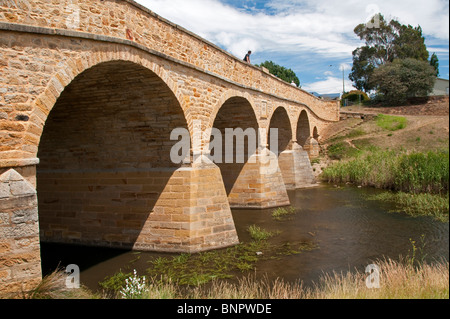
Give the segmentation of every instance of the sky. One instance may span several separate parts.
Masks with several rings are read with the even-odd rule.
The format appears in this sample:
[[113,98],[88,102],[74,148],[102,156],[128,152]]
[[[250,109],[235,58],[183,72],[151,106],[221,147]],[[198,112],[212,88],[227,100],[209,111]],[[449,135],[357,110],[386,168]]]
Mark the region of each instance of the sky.
[[322,94],[341,93],[345,87],[346,92],[353,89],[352,83],[348,78],[352,65],[352,51],[365,44],[354,33],[354,29],[358,24],[368,22],[372,16],[379,12],[387,19],[396,19],[402,24],[422,27],[428,51],[437,54],[440,64],[440,78],[449,79],[449,0],[410,0],[406,1],[390,0],[243,0],[134,0],[157,14],[181,26],[215,44],[241,60],[248,50],[252,50],[251,63],[257,64],[267,61],[271,61],[294,71],[299,78],[303,89],[307,91]]

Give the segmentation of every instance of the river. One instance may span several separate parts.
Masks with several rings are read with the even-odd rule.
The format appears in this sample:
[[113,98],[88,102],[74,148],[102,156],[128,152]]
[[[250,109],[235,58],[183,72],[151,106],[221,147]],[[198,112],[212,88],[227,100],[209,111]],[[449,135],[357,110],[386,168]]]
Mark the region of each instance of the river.
[[[280,278],[292,282],[301,280],[306,285],[316,282],[324,273],[359,270],[364,271],[365,267],[386,256],[398,261],[399,256],[411,255],[412,247],[411,240],[415,240],[417,248],[422,248],[427,261],[449,260],[449,223],[442,223],[430,217],[411,217],[404,214],[388,212],[393,208],[387,203],[369,200],[366,196],[380,190],[349,187],[336,187],[328,185],[324,185],[314,188],[289,191],[292,206],[296,207],[296,214],[284,221],[275,221],[271,215],[272,210],[232,210],[234,220],[240,240],[246,242],[251,240],[246,227],[255,224],[266,229],[280,232],[272,240],[277,243],[308,241],[316,245],[316,249],[284,257],[280,260],[260,260],[256,266],[257,275],[265,275],[270,279]],[[81,283],[94,291],[98,288],[98,282],[120,270],[129,272],[133,269],[137,269],[139,274],[144,274],[149,260],[159,256],[170,256],[175,255],[149,252],[139,253],[121,250],[41,243],[41,251],[43,272],[47,273],[59,267],[64,267],[70,264],[77,264],[81,270]],[[420,242],[423,235],[424,245]]]

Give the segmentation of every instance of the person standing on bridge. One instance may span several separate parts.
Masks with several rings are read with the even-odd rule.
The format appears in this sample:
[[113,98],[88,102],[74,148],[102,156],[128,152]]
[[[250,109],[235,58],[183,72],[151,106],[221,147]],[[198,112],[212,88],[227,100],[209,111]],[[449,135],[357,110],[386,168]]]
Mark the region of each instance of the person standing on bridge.
[[243,60],[248,63],[251,63],[250,58],[251,53],[252,55],[252,51],[248,51],[248,52],[245,56]]

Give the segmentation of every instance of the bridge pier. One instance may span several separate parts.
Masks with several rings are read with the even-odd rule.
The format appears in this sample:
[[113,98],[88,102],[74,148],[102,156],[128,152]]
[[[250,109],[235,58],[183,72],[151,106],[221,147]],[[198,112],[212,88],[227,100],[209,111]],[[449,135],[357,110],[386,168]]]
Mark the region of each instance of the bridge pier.
[[[36,190],[33,185],[22,176],[18,171],[22,171],[22,168],[4,168],[0,167],[0,284],[1,288],[0,293],[0,298],[7,297],[9,293],[25,291],[29,290],[36,286],[41,280],[41,263],[39,233],[37,202]],[[28,167],[23,170],[29,170],[31,167]]]
[[316,182],[313,172],[308,154],[300,145],[295,142],[292,146],[290,150],[286,150],[280,153],[278,160],[283,179],[286,186],[286,189],[290,190],[314,186]]
[[306,141],[303,147],[303,148],[308,154],[311,159],[313,159],[319,157],[320,147],[318,142],[315,138],[311,137],[309,137]]
[[187,252],[191,253],[231,246],[239,243],[236,231],[220,170],[215,164],[201,164],[178,168],[168,182],[146,222],[133,248],[143,250],[160,251]]
[[[234,208],[242,208],[265,209],[290,205],[290,202],[279,166],[277,156],[266,148],[259,150],[248,159],[239,174],[228,196],[230,206]],[[227,171],[223,171],[225,175]]]
[[187,167],[131,171],[99,172],[85,171],[40,171],[38,179],[39,209],[41,225],[41,237],[43,241],[140,250],[144,251],[193,252],[229,246],[238,243],[238,240],[219,169],[214,165],[196,167],[192,166]]

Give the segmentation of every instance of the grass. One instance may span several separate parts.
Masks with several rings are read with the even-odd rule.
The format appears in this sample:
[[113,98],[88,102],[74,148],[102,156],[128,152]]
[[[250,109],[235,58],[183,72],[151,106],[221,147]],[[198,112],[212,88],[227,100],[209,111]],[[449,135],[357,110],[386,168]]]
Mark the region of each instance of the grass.
[[[147,277],[146,288],[140,298],[145,299],[242,299],[246,300],[271,299],[404,299],[449,299],[449,262],[442,262],[414,265],[406,259],[395,261],[391,259],[384,259],[373,262],[380,268],[380,289],[371,289],[367,287],[366,282],[368,275],[362,271],[349,271],[341,273],[336,272],[325,274],[314,284],[310,287],[305,287],[302,282],[294,283],[289,283],[279,279],[270,282],[267,278],[258,279],[253,275],[244,276],[236,281],[220,280],[214,280],[208,285],[181,287],[175,282],[162,280],[156,277]],[[64,288],[60,279],[53,282],[44,284],[52,287],[52,293],[44,293],[48,297],[53,297],[57,299],[70,299],[93,298],[109,299],[115,297],[109,294],[97,295],[84,293],[82,297],[73,292],[69,294]],[[48,278],[52,282],[56,278]]]
[[0,299],[4,298],[11,299],[91,299],[98,298],[98,296],[82,286],[78,289],[71,289],[66,286],[67,273],[64,270],[58,269],[46,276],[32,289],[28,291],[23,291],[15,295],[1,296]]
[[370,200],[378,200],[391,202],[396,205],[396,209],[390,211],[395,212],[402,211],[412,216],[430,216],[443,222],[449,222],[449,197],[448,193],[445,195],[440,195],[424,193],[415,194],[400,192],[384,192],[376,195],[372,195],[367,198]]
[[[223,249],[204,252],[193,254],[181,254],[171,257],[159,257],[148,261],[149,267],[146,271],[146,275],[150,278],[157,278],[163,283],[175,283],[181,286],[196,286],[203,285],[215,280],[221,280],[233,278],[237,275],[256,270],[256,263],[262,259],[280,259],[284,256],[295,254],[299,254],[304,251],[307,251],[318,248],[313,242],[298,242],[275,244],[268,241],[272,237],[276,236],[279,232],[272,232],[255,225],[251,225],[247,229],[252,239],[250,243],[241,243],[235,246]],[[130,273],[126,274],[120,271],[114,275],[106,278],[100,283],[101,287],[111,294],[117,293],[125,284],[125,280],[132,274]]]
[[326,181],[332,183],[344,183],[348,182],[357,184],[363,186],[372,186],[377,188],[414,193],[421,193],[444,194],[448,192],[449,187],[449,154],[448,150],[424,153],[415,152],[411,153],[395,151],[374,149],[365,152],[361,155],[347,161],[342,161],[326,168],[321,177]]
[[397,131],[403,129],[407,127],[407,119],[404,117],[395,116],[382,114],[379,114],[376,119],[376,122],[378,126],[386,130],[391,131]]
[[352,183],[363,186],[367,186],[396,191],[397,193],[378,195],[379,200],[396,201],[398,208],[413,216],[424,215],[429,215],[442,220],[448,220],[449,165],[449,150],[431,151],[426,153],[414,152],[385,151],[374,148],[364,152],[355,158],[337,163],[324,169],[322,179],[330,183]]
[[351,146],[349,143],[345,142],[339,142],[332,144],[327,148],[328,156],[332,159],[337,160],[341,160],[346,158],[350,158],[358,156],[360,154],[360,150],[357,149]]
[[296,212],[294,207],[284,208],[286,207],[281,207],[272,211],[272,217],[273,219],[278,221],[282,221],[286,219],[290,216],[294,215]]
[[274,236],[275,234],[275,232],[271,232],[263,229],[258,226],[254,225],[250,225],[247,229],[252,239],[259,242],[259,241],[266,240]]
[[354,129],[345,135],[336,136],[336,137],[330,139],[329,142],[329,143],[333,143],[341,141],[346,139],[350,139],[366,135],[367,134],[364,130],[360,129]]

